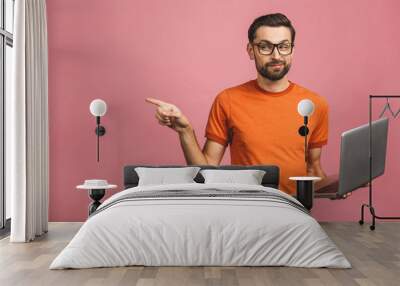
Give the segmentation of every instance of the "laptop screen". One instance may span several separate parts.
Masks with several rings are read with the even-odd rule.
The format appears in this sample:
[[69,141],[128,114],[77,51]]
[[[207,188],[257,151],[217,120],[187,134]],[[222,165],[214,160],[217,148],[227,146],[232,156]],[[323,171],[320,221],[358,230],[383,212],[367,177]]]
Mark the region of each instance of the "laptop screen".
[[372,179],[382,175],[385,169],[386,152],[388,131],[388,118],[383,118],[372,122],[371,127],[372,132],[370,138],[369,123],[342,133],[341,140],[340,160],[339,179],[339,195],[343,195],[356,189],[368,183],[370,179],[370,140],[372,136],[372,146],[371,150],[372,156]]

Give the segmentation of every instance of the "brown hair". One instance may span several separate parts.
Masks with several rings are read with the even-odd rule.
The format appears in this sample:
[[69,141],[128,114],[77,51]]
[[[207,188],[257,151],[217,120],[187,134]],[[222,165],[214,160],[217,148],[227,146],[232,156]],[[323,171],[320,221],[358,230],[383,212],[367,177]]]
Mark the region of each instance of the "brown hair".
[[256,32],[258,28],[262,26],[277,27],[283,26],[289,28],[289,29],[291,33],[291,39],[293,44],[295,40],[295,34],[296,34],[295,30],[290,21],[284,14],[278,13],[274,13],[276,14],[269,14],[261,16],[255,19],[248,29],[248,39],[251,44],[256,36]]

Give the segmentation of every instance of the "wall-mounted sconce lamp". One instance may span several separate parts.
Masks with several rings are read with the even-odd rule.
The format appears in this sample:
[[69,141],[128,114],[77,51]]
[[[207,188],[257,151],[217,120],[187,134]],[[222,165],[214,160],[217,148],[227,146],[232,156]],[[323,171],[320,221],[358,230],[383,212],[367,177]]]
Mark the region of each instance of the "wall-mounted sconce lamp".
[[100,125],[100,117],[105,115],[107,108],[106,102],[100,99],[94,99],[90,104],[90,113],[96,117],[96,127],[95,132],[97,136],[97,160],[99,163],[99,137],[104,135],[106,131],[104,127]]
[[297,110],[300,115],[304,117],[304,125],[299,128],[298,132],[300,135],[305,137],[305,148],[304,146],[305,152],[305,162],[307,162],[307,136],[309,132],[309,130],[307,126],[308,122],[308,117],[312,115],[315,107],[313,102],[311,100],[307,99],[302,99],[298,104]]

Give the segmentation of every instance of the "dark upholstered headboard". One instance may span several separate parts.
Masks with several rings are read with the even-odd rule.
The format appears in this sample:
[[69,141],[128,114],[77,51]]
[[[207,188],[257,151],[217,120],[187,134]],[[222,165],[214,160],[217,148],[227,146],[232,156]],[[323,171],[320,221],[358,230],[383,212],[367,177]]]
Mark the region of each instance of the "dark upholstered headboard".
[[[230,170],[251,169],[255,169],[267,171],[262,180],[262,185],[267,187],[278,188],[279,184],[279,168],[274,165],[258,165],[250,166],[228,165],[214,166],[206,165],[208,166],[200,165],[190,165],[192,166],[196,166],[202,169],[219,169]],[[139,177],[134,169],[137,167],[159,167],[167,168],[176,167],[187,167],[180,165],[164,165],[160,166],[148,165],[129,165],[124,167],[124,187],[125,189],[138,186]],[[200,173],[198,173],[194,180],[199,183],[204,183],[204,179]]]

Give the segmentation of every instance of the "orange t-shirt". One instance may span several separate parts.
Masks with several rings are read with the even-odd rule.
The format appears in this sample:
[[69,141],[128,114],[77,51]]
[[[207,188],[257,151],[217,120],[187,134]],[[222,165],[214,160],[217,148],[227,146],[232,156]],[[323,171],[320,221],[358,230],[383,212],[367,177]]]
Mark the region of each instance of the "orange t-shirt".
[[315,106],[314,112],[309,118],[308,124],[309,132],[307,139],[309,149],[327,145],[328,133],[328,104],[324,98],[311,91],[291,82],[289,87],[284,91],[276,93],[267,92],[260,88],[256,80],[252,80],[241,85],[224,90],[216,97],[210,112],[205,135],[208,139],[219,143],[225,146],[230,145],[231,164],[236,165],[277,165],[280,169],[280,190],[290,194],[295,194],[296,190],[295,182],[289,180],[289,176],[303,176],[307,174],[304,156],[304,137],[299,135],[298,130],[303,124],[303,117],[297,113],[297,105],[301,99],[311,99]]

